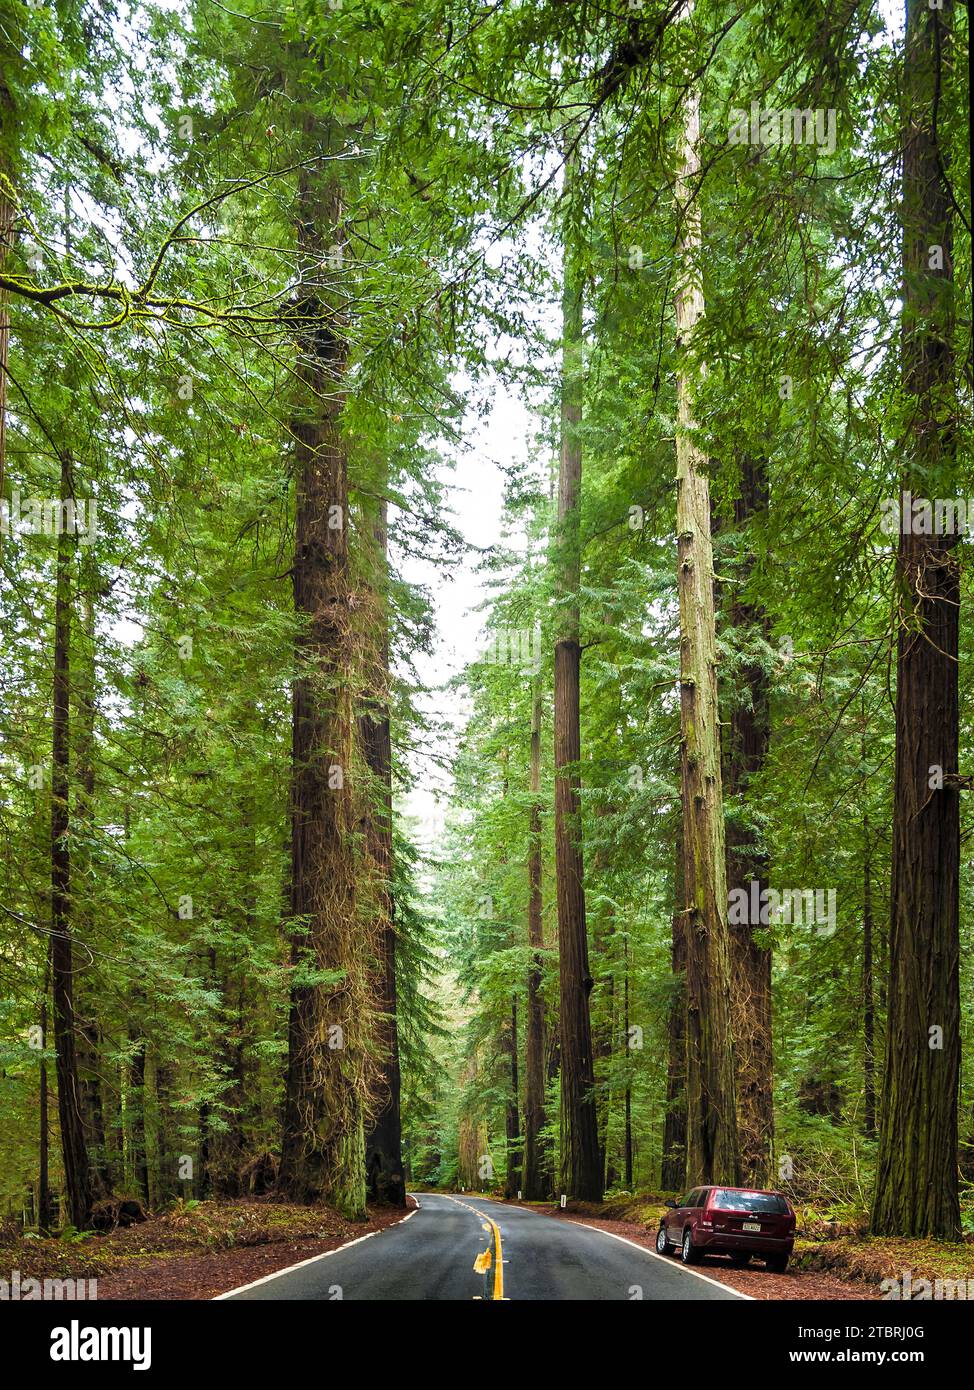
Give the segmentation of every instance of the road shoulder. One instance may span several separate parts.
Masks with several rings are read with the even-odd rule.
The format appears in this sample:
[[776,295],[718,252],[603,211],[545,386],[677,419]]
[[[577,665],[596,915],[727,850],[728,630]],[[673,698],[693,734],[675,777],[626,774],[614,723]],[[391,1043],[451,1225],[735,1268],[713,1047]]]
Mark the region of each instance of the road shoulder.
[[[880,1297],[879,1290],[859,1282],[849,1282],[829,1273],[792,1269],[781,1275],[769,1274],[756,1259],[753,1266],[743,1270],[732,1269],[724,1259],[710,1256],[695,1270],[718,1283],[758,1301],[816,1300],[874,1300]],[[589,1211],[568,1211],[549,1204],[520,1203],[499,1199],[499,1204],[524,1207],[554,1220],[572,1222],[618,1236],[655,1254],[656,1229],[637,1223],[601,1217]],[[660,1257],[677,1266],[677,1258]]]

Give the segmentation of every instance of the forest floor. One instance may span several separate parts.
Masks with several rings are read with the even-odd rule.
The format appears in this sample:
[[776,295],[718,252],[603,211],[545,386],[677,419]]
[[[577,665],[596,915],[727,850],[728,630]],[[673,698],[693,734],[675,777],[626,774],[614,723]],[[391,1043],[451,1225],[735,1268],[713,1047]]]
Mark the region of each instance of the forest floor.
[[[883,1280],[897,1280],[902,1294],[905,1274],[910,1276],[907,1297],[923,1296],[923,1279],[934,1286],[925,1297],[938,1297],[935,1280],[968,1281],[967,1296],[974,1297],[974,1240],[970,1236],[958,1244],[915,1238],[873,1238],[864,1233],[865,1219],[843,1225],[827,1222],[808,1212],[804,1226],[800,1223],[789,1271],[781,1275],[768,1273],[758,1261],[743,1270],[732,1269],[723,1256],[710,1256],[698,1267],[700,1272],[758,1300],[882,1300],[891,1286],[883,1287]],[[579,1222],[603,1229],[652,1250],[665,1201],[663,1195],[624,1196],[598,1204],[570,1202],[564,1210],[551,1203],[516,1203],[556,1219]]]
[[394,1224],[407,1215],[403,1210],[385,1207],[370,1208],[366,1221],[348,1221],[326,1205],[302,1206],[255,1198],[181,1204],[134,1225],[81,1239],[41,1238],[0,1229],[0,1270],[19,1270],[21,1289],[27,1279],[96,1279],[98,1300],[205,1300]]

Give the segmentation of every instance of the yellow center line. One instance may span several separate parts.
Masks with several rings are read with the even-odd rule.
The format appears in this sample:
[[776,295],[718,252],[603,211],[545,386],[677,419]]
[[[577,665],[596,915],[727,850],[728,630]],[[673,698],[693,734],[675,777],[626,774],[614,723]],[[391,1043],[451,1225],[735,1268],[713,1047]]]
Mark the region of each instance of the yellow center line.
[[504,1300],[503,1262],[501,1238],[499,1229],[495,1222],[488,1216],[487,1219],[493,1232],[495,1247],[493,1300]]
[[452,1201],[478,1216],[482,1223],[487,1223],[485,1229],[489,1228],[492,1234],[494,1243],[494,1279],[492,1300],[504,1300],[503,1260],[501,1236],[497,1225],[488,1214],[481,1211],[458,1198],[447,1194],[442,1194]]

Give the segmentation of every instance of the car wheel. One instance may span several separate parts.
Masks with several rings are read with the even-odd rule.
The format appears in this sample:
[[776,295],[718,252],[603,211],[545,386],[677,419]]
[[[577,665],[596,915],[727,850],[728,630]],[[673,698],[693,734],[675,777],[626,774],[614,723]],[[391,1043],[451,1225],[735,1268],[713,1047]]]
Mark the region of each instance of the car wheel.
[[656,1250],[659,1255],[669,1255],[673,1247],[666,1235],[665,1226],[661,1224],[658,1231],[656,1241]]
[[785,1272],[787,1268],[789,1258],[787,1254],[782,1255],[769,1255],[765,1257],[765,1263],[767,1271],[776,1274],[781,1274]]
[[695,1249],[693,1245],[691,1228],[687,1228],[683,1237],[681,1256],[683,1263],[689,1265],[699,1263],[701,1258],[700,1252]]

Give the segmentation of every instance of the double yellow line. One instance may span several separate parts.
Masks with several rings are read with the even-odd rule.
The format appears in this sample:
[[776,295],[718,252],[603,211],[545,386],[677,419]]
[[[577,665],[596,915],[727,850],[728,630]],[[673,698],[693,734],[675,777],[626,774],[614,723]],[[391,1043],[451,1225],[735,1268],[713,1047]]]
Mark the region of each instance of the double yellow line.
[[497,1224],[488,1216],[484,1215],[484,1219],[488,1222],[493,1235],[494,1245],[494,1269],[493,1300],[500,1300],[504,1299],[503,1264],[501,1236]]
[[486,1214],[455,1197],[443,1193],[453,1201],[475,1214],[492,1234],[494,1273],[492,1300],[504,1300],[503,1260],[501,1236],[497,1224]]

